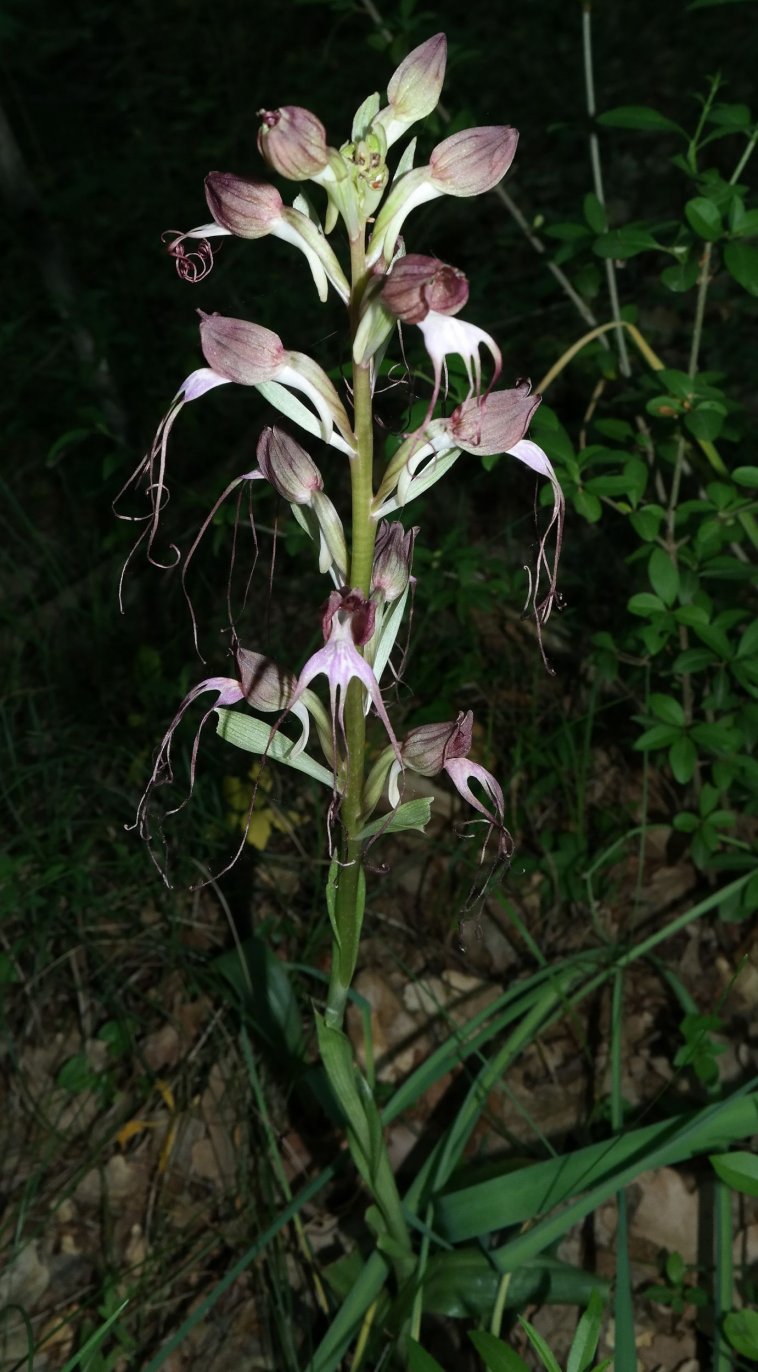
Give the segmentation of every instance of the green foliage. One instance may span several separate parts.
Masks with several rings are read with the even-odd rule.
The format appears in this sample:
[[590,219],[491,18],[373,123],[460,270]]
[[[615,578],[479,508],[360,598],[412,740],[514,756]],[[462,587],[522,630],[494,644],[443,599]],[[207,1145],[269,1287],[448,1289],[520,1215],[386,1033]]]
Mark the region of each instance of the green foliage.
[[731,1346],[737,1353],[754,1361],[758,1361],[758,1312],[748,1309],[744,1309],[740,1311],[727,1314],[724,1321],[724,1331]]
[[718,1176],[732,1189],[750,1196],[758,1197],[758,1155],[740,1150],[721,1155],[711,1155],[709,1159]]
[[[604,442],[586,444],[578,451],[551,411],[539,410],[532,428],[553,459],[576,514],[593,525],[611,521],[626,541],[631,593],[627,599],[627,617],[617,616],[615,628],[595,638],[594,664],[605,681],[613,678],[645,701],[645,713],[634,717],[642,728],[633,746],[646,754],[664,754],[680,797],[673,825],[688,838],[696,866],[708,870],[723,864],[726,847],[730,865],[754,862],[748,847],[733,836],[738,814],[757,813],[758,765],[752,755],[758,730],[758,641],[749,594],[758,530],[754,517],[754,473],[723,457],[713,444],[740,442],[748,423],[722,375],[699,370],[704,304],[720,262],[737,284],[752,294],[758,287],[758,276],[749,239],[758,232],[758,209],[750,207],[747,190],[739,178],[756,141],[756,124],[747,106],[718,101],[719,81],[713,80],[703,101],[700,117],[692,134],[654,109],[629,105],[605,112],[597,122],[606,129],[658,131],[685,141],[686,153],[673,156],[673,166],[695,192],[684,199],[678,220],[605,227],[594,206],[581,224],[554,226],[563,246],[555,260],[582,263],[590,250],[609,259],[624,259],[654,250],[673,254],[677,264],[658,271],[662,287],[679,294],[696,293],[690,366],[687,371],[664,366],[649,350],[643,355],[651,370],[629,380],[613,411],[600,406],[592,426]],[[711,142],[727,137],[736,143],[734,174],[728,179],[702,159]]]
[[674,1314],[681,1315],[687,1306],[691,1305],[702,1308],[708,1305],[709,1297],[705,1289],[687,1281],[688,1268],[678,1251],[666,1255],[663,1271],[665,1282],[647,1287],[644,1294],[648,1299],[670,1307]]

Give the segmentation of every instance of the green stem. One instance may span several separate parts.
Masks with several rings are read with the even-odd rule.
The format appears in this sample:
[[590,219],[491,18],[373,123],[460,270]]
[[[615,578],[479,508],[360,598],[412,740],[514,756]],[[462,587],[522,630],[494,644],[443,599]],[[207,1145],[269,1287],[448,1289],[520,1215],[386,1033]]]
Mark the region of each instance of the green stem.
[[736,185],[743,171],[753,152],[758,141],[758,132],[754,132],[751,136],[743,153],[729,181],[729,185]]
[[[340,816],[345,835],[335,901],[336,933],[325,1021],[333,1028],[341,1028],[354,967],[354,951],[356,944],[356,923],[360,917],[361,844],[357,836],[360,829],[365,770],[365,731],[364,688],[355,680],[348,686],[345,705],[345,735],[348,759]],[[354,427],[358,449],[350,464],[352,497],[352,544],[350,558],[350,587],[369,595],[376,529],[371,514],[373,495],[373,419],[370,369],[368,365],[353,364]],[[365,239],[362,231],[359,237],[351,241],[351,291],[350,304],[351,340],[358,326],[361,300],[366,282]],[[351,950],[343,958],[342,949]]]
[[[589,138],[590,156],[595,194],[601,206],[605,206],[599,139],[592,125],[596,114],[592,49],[592,0],[584,0],[582,16],[582,41],[586,104],[587,113],[591,123]],[[605,258],[606,279],[612,315],[617,327],[617,345],[619,357],[619,366],[622,376],[628,377],[632,374],[624,331],[621,324],[620,306],[615,266],[611,258]]]
[[[366,766],[365,689],[358,680],[351,680],[346,693],[344,719],[347,761],[340,813],[343,834],[339,864],[333,864],[327,896],[334,929],[332,964],[324,1018],[319,1033],[321,1058],[336,1097],[345,1113],[350,1150],[384,1223],[392,1263],[399,1286],[410,1276],[416,1263],[371,1086],[356,1072],[352,1048],[342,1029],[348,996],[357,958],[365,894],[360,833],[364,821],[363,802]],[[370,593],[376,528],[372,513],[373,489],[373,416],[370,366],[352,363],[354,425],[356,453],[350,460],[352,499],[352,538],[349,567],[349,586],[366,596]],[[351,290],[349,306],[352,345],[360,319],[361,303],[367,280],[364,225],[350,242],[351,266]]]
[[689,377],[693,380],[697,373],[702,336],[706,300],[711,277],[710,270],[713,247],[712,242],[707,242],[701,259],[696,308],[689,362],[688,373]]
[[690,141],[687,154],[687,161],[693,173],[697,172],[697,154],[701,135],[711,108],[721,84],[721,77],[718,73],[711,81],[710,89],[703,104],[699,120],[694,133]]
[[719,1178],[715,1178],[714,1187],[715,1267],[714,1313],[715,1317],[714,1354],[713,1366],[714,1372],[732,1372],[734,1364],[733,1355],[725,1337],[723,1326],[724,1318],[730,1313],[733,1303],[733,1271],[732,1248],[733,1237],[732,1218],[732,1194],[730,1188]]

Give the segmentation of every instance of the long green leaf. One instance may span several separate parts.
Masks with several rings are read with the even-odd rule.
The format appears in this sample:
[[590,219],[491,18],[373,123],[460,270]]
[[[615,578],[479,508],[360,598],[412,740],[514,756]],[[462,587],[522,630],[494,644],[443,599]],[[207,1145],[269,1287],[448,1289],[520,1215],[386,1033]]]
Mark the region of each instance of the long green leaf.
[[423,832],[431,816],[432,797],[419,797],[398,806],[394,811],[369,822],[357,836],[361,840],[378,834],[381,835],[413,829]]
[[[512,986],[496,1001],[484,1007],[464,1025],[454,1027],[449,1037],[400,1085],[382,1111],[384,1121],[387,1125],[409,1108],[442,1077],[475,1053],[480,1053],[487,1043],[532,1006],[538,999],[545,982],[552,980],[557,974],[555,968],[545,967],[523,981]],[[601,950],[567,960],[563,967],[575,966],[584,974],[600,960]]]
[[[434,1226],[448,1242],[456,1243],[512,1225],[533,1220],[571,1197],[595,1187],[610,1195],[623,1184],[621,1178],[627,1173],[631,1179],[652,1166],[670,1165],[709,1150],[716,1141],[745,1139],[758,1127],[758,1093],[729,1099],[716,1117],[711,1108],[631,1130],[602,1143],[590,1145],[565,1156],[537,1163],[443,1195],[435,1203]],[[665,1161],[652,1163],[650,1159],[660,1155]]]
[[104,1322],[87,1340],[83,1347],[76,1352],[66,1363],[62,1372],[72,1372],[82,1365],[82,1361],[99,1348],[111,1327],[118,1319],[129,1303],[128,1297],[111,1314]]
[[408,1345],[408,1364],[409,1372],[445,1372],[438,1361],[412,1338]]
[[493,1334],[487,1331],[478,1330],[469,1332],[469,1337],[474,1347],[483,1360],[489,1372],[528,1372],[527,1365],[516,1352]]
[[[423,1308],[426,1313],[461,1319],[487,1320],[491,1316],[503,1276],[485,1251],[478,1247],[465,1246],[448,1252],[438,1253],[430,1258],[423,1288]],[[602,1306],[609,1293],[609,1284],[590,1273],[557,1259],[542,1257],[525,1264],[512,1274],[505,1296],[504,1310],[520,1310],[532,1301],[542,1304],[572,1304],[582,1308],[597,1291]],[[401,1320],[405,1313],[405,1305],[401,1299],[393,1312]],[[410,1294],[404,1294],[405,1303],[411,1299]]]
[[570,1349],[566,1366],[566,1372],[588,1372],[594,1358],[599,1338],[604,1308],[604,1301],[599,1291],[593,1291],[586,1310],[580,1318]]
[[730,1140],[751,1135],[758,1126],[758,1093],[748,1094],[748,1090],[726,1101],[699,1111],[683,1125],[675,1129],[667,1140],[641,1157],[637,1158],[556,1214],[544,1219],[532,1228],[493,1251],[492,1256],[503,1272],[510,1271],[528,1259],[535,1257],[563,1235],[571,1226],[584,1218],[617,1191],[631,1182],[644,1171],[656,1169],[708,1151],[713,1138]]
[[520,1317],[519,1322],[540,1359],[547,1372],[561,1372],[556,1358],[543,1336],[527,1319]]
[[632,1284],[628,1237],[628,1211],[626,1194],[623,1189],[617,1193],[616,1280],[614,1308],[615,1312],[615,1372],[637,1372],[637,1357],[632,1292]]
[[380,1294],[389,1274],[389,1267],[379,1252],[375,1251],[371,1255],[343,1301],[330,1327],[307,1367],[306,1372],[335,1372],[359,1330],[366,1312]]
[[217,731],[219,736],[242,750],[270,758],[305,774],[322,783],[330,789],[334,788],[333,774],[304,751],[295,757],[289,756],[294,742],[279,732],[271,739],[271,726],[252,716],[218,707],[216,711],[219,720]]

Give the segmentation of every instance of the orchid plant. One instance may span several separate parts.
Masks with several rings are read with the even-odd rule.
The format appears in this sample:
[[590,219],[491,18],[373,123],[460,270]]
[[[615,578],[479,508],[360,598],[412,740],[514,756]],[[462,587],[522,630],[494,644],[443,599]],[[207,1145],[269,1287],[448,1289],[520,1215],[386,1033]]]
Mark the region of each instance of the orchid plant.
[[[265,325],[201,312],[200,345],[205,364],[181,382],[149,450],[124,490],[146,489],[147,509],[125,516],[142,522],[137,547],[159,568],[182,564],[182,576],[221,501],[234,491],[252,497],[254,482],[269,483],[313,541],[329,590],[321,614],[323,644],[304,664],[276,665],[253,643],[243,647],[231,621],[232,670],[202,679],[184,698],[162,741],[136,820],[145,838],[153,839],[153,792],[173,779],[172,746],[176,728],[197,699],[211,697],[195,736],[189,771],[192,794],[201,729],[215,715],[218,732],[229,743],[322,781],[331,794],[328,829],[331,863],[326,899],[333,932],[333,957],[326,1006],[318,1020],[319,1050],[344,1114],[354,1160],[374,1199],[370,1223],[401,1280],[413,1269],[412,1246],[368,1086],[358,1077],[342,1024],[357,958],[365,895],[365,853],[385,831],[425,827],[430,799],[412,799],[412,777],[446,774],[485,831],[481,854],[495,867],[508,861],[512,851],[501,784],[472,758],[473,713],[397,735],[382,695],[382,679],[393,667],[393,653],[409,604],[415,529],[396,517],[445,475],[462,454],[510,454],[553,485],[553,514],[540,538],[527,603],[539,631],[557,602],[556,575],[565,504],[546,453],[524,435],[540,399],[523,380],[500,390],[502,352],[488,333],[460,316],[469,298],[464,271],[430,256],[405,252],[404,224],[416,207],[442,196],[473,197],[496,187],[515,157],[518,134],[509,126],[488,126],[455,133],[435,147],[426,166],[414,166],[415,138],[390,170],[387,159],[395,143],[436,108],[444,78],[447,40],[437,33],[409,54],[389,81],[386,105],[372,93],[357,110],[348,141],[334,148],[318,116],[296,105],[261,111],[258,148],[268,168],[286,181],[308,184],[325,199],[323,222],[303,188],[289,207],[273,185],[214,170],[204,184],[211,221],[169,238],[168,249],[183,280],[199,281],[213,268],[214,245],[230,235],[250,240],[273,234],[302,251],[322,302],[332,289],[347,309],[352,376],[344,397],[317,361],[289,347]],[[228,484],[188,550],[162,543],[170,434],[184,406],[226,383],[253,387],[289,424],[264,428],[257,449],[257,464]],[[385,354],[398,333],[408,345],[416,327],[431,362],[433,382],[422,423],[400,436],[387,458],[374,448],[373,395]],[[291,426],[337,452],[349,467],[353,507],[345,521],[327,493],[321,468],[290,431]],[[448,406],[447,360],[455,354],[464,362],[469,390],[461,403]],[[383,729],[384,745],[367,767],[367,718],[373,714]],[[349,265],[344,267],[329,239],[340,223],[347,239]],[[324,699],[312,688],[326,677]]]

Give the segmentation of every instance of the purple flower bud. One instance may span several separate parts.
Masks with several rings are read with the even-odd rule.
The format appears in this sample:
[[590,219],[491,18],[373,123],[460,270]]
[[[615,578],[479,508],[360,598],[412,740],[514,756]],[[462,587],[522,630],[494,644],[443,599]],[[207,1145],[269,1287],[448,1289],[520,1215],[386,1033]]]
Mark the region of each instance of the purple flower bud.
[[310,504],[314,490],[323,490],[323,482],[320,472],[306,451],[284,431],[275,427],[267,427],[261,434],[257,448],[258,464],[265,477],[281,497],[292,504],[305,505]]
[[259,110],[258,115],[262,122],[258,135],[258,147],[261,154],[271,168],[287,179],[299,181],[311,178],[324,170],[328,162],[328,151],[325,128],[319,119],[308,110],[297,106],[285,106],[273,111]]
[[515,389],[491,392],[484,404],[473,398],[464,402],[453,412],[447,425],[452,442],[465,451],[483,455],[493,455],[507,452],[523,438],[534,413],[541,402],[541,396],[531,394],[529,381],[518,382]]
[[416,324],[423,320],[431,310],[444,315],[455,315],[466,304],[469,295],[468,280],[463,272],[434,258],[418,254],[409,254],[397,261],[384,282],[381,295],[383,305],[403,322]]
[[443,193],[461,197],[477,195],[492,189],[503,177],[513,161],[518,139],[518,132],[510,126],[485,126],[461,131],[448,137],[433,150],[430,160],[430,175],[433,186]]
[[473,729],[473,711],[459,712],[456,721],[421,726],[411,731],[401,745],[401,753],[404,764],[421,775],[434,776],[442,770],[448,760],[458,757],[466,757],[472,745]]
[[415,527],[406,532],[401,523],[382,521],[378,529],[372,573],[371,587],[373,592],[379,592],[386,603],[394,601],[402,595],[409,583],[414,542],[419,529]]
[[279,712],[285,708],[294,692],[296,683],[294,675],[282,669],[271,659],[251,650],[246,650],[238,646],[235,654],[241,688],[246,702],[252,708],[265,713]]
[[206,200],[215,222],[233,234],[248,239],[257,239],[268,235],[281,217],[284,206],[281,196],[276,188],[267,184],[244,179],[229,173],[214,171],[206,176],[205,185]]
[[200,311],[202,321],[200,326],[201,344],[205,358],[214,372],[227,380],[244,385],[257,385],[272,379],[285,361],[285,351],[281,340],[274,332],[253,323],[216,314],[208,315]]
[[447,50],[447,41],[444,33],[438,33],[417,47],[403,60],[394,73],[387,87],[392,119],[401,121],[407,126],[431,113],[437,105],[444,80]]

